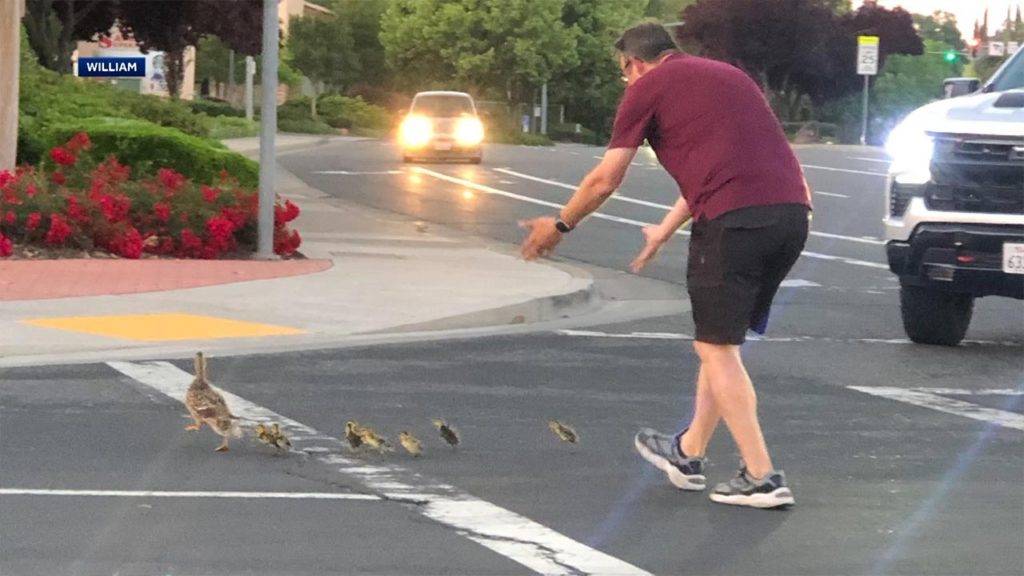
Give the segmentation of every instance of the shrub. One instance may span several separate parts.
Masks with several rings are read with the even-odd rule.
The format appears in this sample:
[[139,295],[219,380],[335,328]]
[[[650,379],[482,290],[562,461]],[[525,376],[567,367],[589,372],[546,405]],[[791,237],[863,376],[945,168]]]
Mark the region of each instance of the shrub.
[[208,136],[210,127],[209,118],[204,114],[197,114],[185,101],[169,100],[153,95],[145,95],[116,90],[114,100],[122,110],[127,110],[131,116],[162,126],[175,128],[193,136]]
[[391,117],[387,110],[382,107],[367,103],[360,96],[350,97],[335,95],[327,95],[318,101],[318,114],[326,123],[335,128],[368,129],[375,130],[386,129],[391,125]]
[[575,131],[576,124],[572,123],[566,123],[564,124],[554,124],[549,127],[548,134],[552,140],[591,144],[598,144],[598,136],[594,131],[581,125],[579,134]]
[[258,123],[246,119],[227,116],[219,116],[211,119],[212,123],[210,131],[210,137],[220,140],[224,139],[255,136],[259,134],[260,128]]
[[334,128],[321,121],[310,118],[302,118],[298,119],[286,118],[285,119],[279,118],[278,123],[278,129],[283,132],[310,134],[333,134],[337,132]]
[[[243,250],[252,250],[255,244],[258,195],[224,173],[212,185],[200,185],[171,169],[160,167],[153,176],[133,179],[131,168],[121,164],[112,154],[99,163],[97,151],[88,135],[79,132],[63,145],[52,148],[38,166],[21,166],[14,174],[0,171],[0,256],[10,256],[12,240],[52,247],[99,248],[126,258],[139,258],[144,253],[192,258],[216,258]],[[278,254],[289,255],[299,247],[302,238],[287,225],[299,215],[299,208],[289,201],[275,204],[274,249]]]
[[199,114],[204,114],[212,118],[219,117],[230,117],[245,118],[245,113],[244,109],[236,108],[225,101],[205,98],[200,98],[187,103],[193,112]]
[[67,140],[79,132],[86,132],[91,136],[94,152],[102,157],[109,154],[117,156],[120,162],[131,167],[137,175],[153,175],[160,168],[173,169],[200,183],[216,182],[224,170],[238,179],[242,186],[255,187],[258,182],[258,166],[255,162],[228,150],[218,143],[184,134],[176,130],[141,121],[112,118],[87,118],[82,120],[59,123],[48,128],[45,141],[47,149]]

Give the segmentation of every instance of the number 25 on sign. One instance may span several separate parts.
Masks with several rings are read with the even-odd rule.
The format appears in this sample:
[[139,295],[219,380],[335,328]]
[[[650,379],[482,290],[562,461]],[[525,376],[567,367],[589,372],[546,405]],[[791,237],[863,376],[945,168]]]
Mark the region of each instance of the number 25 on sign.
[[877,75],[878,71],[879,49],[879,37],[875,36],[858,36],[858,48],[857,63],[859,75]]

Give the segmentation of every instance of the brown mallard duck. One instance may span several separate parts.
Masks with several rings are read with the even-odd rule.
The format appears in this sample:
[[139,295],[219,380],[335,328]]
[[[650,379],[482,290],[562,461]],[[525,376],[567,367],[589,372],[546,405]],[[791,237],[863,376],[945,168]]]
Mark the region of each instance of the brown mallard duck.
[[215,450],[222,452],[228,450],[228,437],[240,438],[242,433],[236,417],[231,413],[224,398],[221,393],[211,386],[207,378],[207,370],[206,359],[202,352],[197,352],[195,359],[195,378],[187,390],[185,398],[185,404],[194,422],[184,428],[193,431],[199,430],[204,423],[222,437],[222,442]]

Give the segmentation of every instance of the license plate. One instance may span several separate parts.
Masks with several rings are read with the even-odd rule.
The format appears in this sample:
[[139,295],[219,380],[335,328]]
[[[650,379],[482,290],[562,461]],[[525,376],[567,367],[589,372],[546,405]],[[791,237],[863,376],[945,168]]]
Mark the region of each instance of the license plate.
[[1013,274],[1024,274],[1024,243],[1005,243],[1003,246],[1003,272]]
[[448,142],[439,142],[434,145],[435,150],[440,151],[449,151],[453,148],[452,143]]

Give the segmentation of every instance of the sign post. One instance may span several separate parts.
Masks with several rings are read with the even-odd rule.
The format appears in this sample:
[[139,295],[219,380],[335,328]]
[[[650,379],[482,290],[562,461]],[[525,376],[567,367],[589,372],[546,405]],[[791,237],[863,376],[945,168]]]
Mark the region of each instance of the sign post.
[[870,77],[878,74],[879,45],[879,36],[858,36],[857,73],[864,76],[862,128],[860,140],[861,145],[866,145],[867,132]]

